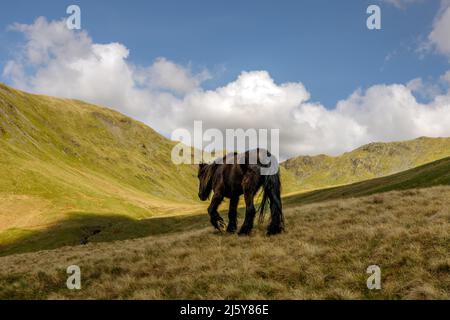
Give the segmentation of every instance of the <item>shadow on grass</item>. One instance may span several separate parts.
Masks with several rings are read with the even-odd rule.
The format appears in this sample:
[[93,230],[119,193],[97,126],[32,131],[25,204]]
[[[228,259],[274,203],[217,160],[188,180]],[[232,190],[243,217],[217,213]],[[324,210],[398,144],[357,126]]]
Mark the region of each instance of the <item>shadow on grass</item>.
[[209,222],[207,214],[190,215],[167,217],[156,217],[143,220],[136,220],[122,215],[114,214],[108,214],[82,213],[74,212],[66,219],[46,229],[32,231],[28,230],[12,229],[5,231],[5,233],[11,233],[5,237],[12,239],[7,243],[0,246],[0,256],[4,256],[12,254],[53,249],[65,246],[84,245],[88,243],[132,239],[156,235],[173,233],[183,231],[187,231],[209,226]]

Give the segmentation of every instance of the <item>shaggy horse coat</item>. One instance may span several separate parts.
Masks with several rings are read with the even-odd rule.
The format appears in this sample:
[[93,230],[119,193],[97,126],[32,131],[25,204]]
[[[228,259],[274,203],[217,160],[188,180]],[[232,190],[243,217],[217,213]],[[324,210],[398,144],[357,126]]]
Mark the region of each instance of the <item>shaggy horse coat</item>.
[[[240,154],[236,153],[232,153],[216,160],[210,164],[200,164],[198,172],[199,184],[199,198],[205,202],[213,191],[213,196],[208,211],[211,223],[215,228],[221,231],[225,228],[225,224],[217,209],[224,198],[230,198],[230,203],[228,216],[229,221],[226,232],[234,233],[237,229],[237,208],[240,196],[244,195],[246,207],[245,219],[243,224],[239,231],[239,235],[249,235],[253,227],[256,210],[254,204],[254,198],[260,188],[264,189],[260,211],[260,221],[263,220],[264,209],[268,200],[270,204],[271,217],[267,232],[268,236],[280,233],[284,230],[284,222],[280,192],[281,187],[279,170],[277,160],[267,150],[261,149],[256,149]],[[262,174],[269,167],[273,168],[275,164],[276,170],[271,172],[272,174]]]

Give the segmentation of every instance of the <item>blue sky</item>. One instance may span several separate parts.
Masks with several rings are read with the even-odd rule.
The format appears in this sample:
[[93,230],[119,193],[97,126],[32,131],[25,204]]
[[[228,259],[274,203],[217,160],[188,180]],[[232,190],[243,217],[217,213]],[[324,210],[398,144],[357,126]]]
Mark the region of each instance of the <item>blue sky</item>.
[[[110,107],[145,123],[167,137],[175,139],[172,134],[180,128],[192,131],[194,121],[201,120],[205,128],[228,129],[280,129],[280,154],[284,158],[300,154],[339,154],[370,142],[405,140],[423,136],[450,136],[450,0],[423,0],[269,1],[265,0],[227,1],[200,0],[184,1],[44,1],[34,2],[17,0],[3,4],[0,14],[0,80],[25,91],[79,99]],[[69,30],[65,23],[67,7],[72,4],[80,5],[82,17],[82,31]],[[372,3],[381,7],[381,30],[369,30],[366,25],[367,9]]]
[[[207,68],[213,72],[214,78],[204,83],[204,88],[214,88],[235,79],[242,70],[268,70],[276,82],[301,81],[308,88],[314,101],[319,101],[328,108],[334,107],[337,101],[345,98],[359,87],[365,88],[376,83],[403,83],[417,77],[433,79],[441,75],[448,65],[447,57],[437,55],[429,55],[422,59],[416,51],[419,41],[431,30],[433,19],[439,7],[439,1],[424,1],[401,9],[379,1],[260,1],[69,1],[35,1],[18,0],[2,4],[0,15],[1,43],[0,59],[2,67],[15,51],[19,35],[6,29],[15,22],[31,23],[40,15],[52,21],[66,16],[65,9],[70,4],[79,4],[82,10],[82,25],[97,43],[119,42],[125,44],[131,52],[129,59],[137,64],[145,64],[161,56],[181,64],[191,64],[193,69]],[[382,31],[369,31],[366,27],[366,7],[375,2],[382,8]]]

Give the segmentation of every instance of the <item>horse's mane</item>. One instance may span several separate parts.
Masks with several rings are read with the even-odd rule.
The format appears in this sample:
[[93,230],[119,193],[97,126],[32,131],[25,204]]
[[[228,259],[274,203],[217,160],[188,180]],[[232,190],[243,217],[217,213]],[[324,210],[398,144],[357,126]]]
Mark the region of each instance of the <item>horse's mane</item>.
[[214,161],[213,163],[206,165],[204,169],[204,173],[202,175],[202,179],[205,183],[209,183],[209,182],[212,178],[218,166],[218,164]]

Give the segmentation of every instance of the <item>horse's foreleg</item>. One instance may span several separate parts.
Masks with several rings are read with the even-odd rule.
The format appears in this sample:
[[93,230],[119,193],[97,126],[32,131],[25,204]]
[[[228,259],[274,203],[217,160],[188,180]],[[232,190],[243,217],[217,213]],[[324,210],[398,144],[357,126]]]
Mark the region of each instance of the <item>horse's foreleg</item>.
[[254,220],[256,213],[256,211],[254,205],[254,193],[247,193],[249,194],[245,194],[246,212],[245,219],[243,224],[239,232],[239,235],[248,235],[250,234],[252,229],[253,229]]
[[218,230],[223,231],[221,230],[225,229],[225,224],[222,218],[219,214],[217,210],[220,204],[223,200],[223,196],[217,195],[215,194],[212,199],[209,207],[208,208],[208,213],[210,217],[210,221],[213,226]]
[[232,197],[230,200],[230,204],[229,211],[228,215],[229,221],[227,229],[227,232],[232,233],[233,233],[236,231],[237,227],[237,208],[239,200],[239,197]]

